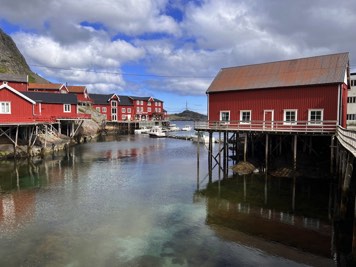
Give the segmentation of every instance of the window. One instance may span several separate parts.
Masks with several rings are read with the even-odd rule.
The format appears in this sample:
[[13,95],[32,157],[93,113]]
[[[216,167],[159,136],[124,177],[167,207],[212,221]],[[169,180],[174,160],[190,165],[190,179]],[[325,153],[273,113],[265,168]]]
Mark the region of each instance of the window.
[[107,108],[105,107],[103,107],[102,110],[103,113],[106,113],[107,112]]
[[122,120],[126,120],[126,115],[122,115]]
[[66,113],[70,113],[71,111],[71,105],[69,104],[64,104],[64,112]]
[[150,101],[146,104],[149,106],[151,106],[151,102]]
[[0,102],[0,114],[11,114],[11,103],[9,102]]
[[136,110],[137,113],[141,112],[140,111],[140,107],[137,107]]
[[147,110],[149,112],[151,112],[151,107],[148,107]]
[[351,96],[347,98],[347,103],[356,103],[356,96]]
[[356,86],[356,80],[351,80],[351,86]]
[[251,122],[251,111],[249,110],[241,110],[240,113],[240,123],[245,124],[250,124]]
[[111,111],[112,114],[117,114],[117,109],[116,108],[112,108]]
[[230,111],[220,111],[220,121],[227,122],[230,120]]
[[117,106],[117,102],[116,101],[112,101],[111,104],[112,107],[116,107]]
[[131,113],[131,108],[127,108],[127,113]]
[[347,114],[347,120],[356,120],[356,114]]
[[287,125],[292,125],[297,124],[297,110],[284,110],[284,124]]
[[99,113],[100,111],[100,107],[96,107],[96,109]]
[[138,99],[136,102],[137,105],[140,105],[140,101]]
[[143,105],[143,101],[141,99],[140,104],[141,105]]
[[126,113],[126,108],[122,108],[122,113]]
[[320,110],[309,110],[308,119],[308,124],[322,124],[323,118],[323,110],[319,109]]

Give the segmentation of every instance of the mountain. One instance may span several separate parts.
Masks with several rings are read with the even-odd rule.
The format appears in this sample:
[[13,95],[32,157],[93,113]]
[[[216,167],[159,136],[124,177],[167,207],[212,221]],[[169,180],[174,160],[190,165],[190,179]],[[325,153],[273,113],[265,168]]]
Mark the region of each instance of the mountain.
[[29,79],[29,82],[48,83],[48,81],[36,74],[37,73],[32,72],[25,59],[10,36],[9,36],[0,28],[0,73],[12,74],[21,75],[28,75]]
[[174,114],[169,115],[169,119],[172,121],[202,121],[207,120],[207,116],[199,113],[187,110],[184,111],[180,113]]

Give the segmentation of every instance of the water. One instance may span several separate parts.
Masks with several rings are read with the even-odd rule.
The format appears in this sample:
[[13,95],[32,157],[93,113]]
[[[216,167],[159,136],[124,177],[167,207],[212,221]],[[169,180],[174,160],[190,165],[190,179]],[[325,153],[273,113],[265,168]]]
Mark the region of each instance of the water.
[[[153,139],[143,135],[115,138],[110,141],[84,144],[74,147],[67,155],[59,153],[37,162],[0,162],[0,266],[302,266],[306,265],[327,266],[333,264],[324,253],[306,246],[297,248],[301,242],[284,242],[293,238],[288,229],[301,236],[313,235],[316,243],[323,236],[330,240],[330,226],[327,222],[327,209],[318,210],[319,204],[324,205],[327,200],[321,199],[315,208],[320,215],[313,214],[315,219],[310,219],[309,228],[302,223],[293,225],[290,221],[291,211],[292,181],[273,181],[268,183],[266,200],[264,178],[260,176],[242,177],[219,183],[216,179],[214,184],[207,186],[207,179],[203,180],[207,170],[207,152],[201,148],[200,172],[201,178],[200,189],[197,193],[196,145],[189,141],[172,139]],[[304,218],[302,213],[310,208],[304,208],[295,204],[294,209],[295,219]],[[264,224],[268,230],[283,229],[277,235],[283,235],[278,238],[268,231],[258,231]],[[298,196],[295,203],[312,204],[316,199],[299,201]],[[277,218],[281,213],[285,214],[286,223]],[[309,190],[313,193],[313,188],[307,186],[301,190]],[[267,218],[270,210],[274,220]],[[256,192],[262,194],[258,198]]]

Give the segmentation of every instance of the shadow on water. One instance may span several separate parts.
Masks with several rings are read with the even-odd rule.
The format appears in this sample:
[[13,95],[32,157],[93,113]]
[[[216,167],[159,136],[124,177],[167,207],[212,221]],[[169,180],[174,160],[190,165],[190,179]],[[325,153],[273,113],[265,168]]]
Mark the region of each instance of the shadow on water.
[[[347,264],[341,264],[334,259],[335,255],[339,253],[343,246],[338,235],[345,234],[337,220],[333,215],[337,201],[335,201],[337,184],[334,179],[317,179],[300,177],[296,178],[275,177],[263,174],[236,175],[229,178],[209,183],[206,188],[196,192],[195,199],[205,199],[207,212],[206,223],[222,238],[236,242],[249,245],[274,254],[307,264],[323,266],[327,265],[352,266],[352,260]],[[313,257],[308,258],[303,255],[294,254],[284,249],[277,249],[271,246],[270,242],[296,248],[300,251],[321,256],[324,260],[314,262]]]

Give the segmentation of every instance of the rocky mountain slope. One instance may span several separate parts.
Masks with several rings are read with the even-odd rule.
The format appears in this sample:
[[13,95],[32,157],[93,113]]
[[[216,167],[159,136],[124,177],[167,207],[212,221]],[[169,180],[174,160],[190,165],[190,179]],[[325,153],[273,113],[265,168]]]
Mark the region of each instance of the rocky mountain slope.
[[18,49],[15,43],[10,36],[9,36],[0,28],[0,73],[23,75],[27,74],[29,77],[29,81],[32,82],[44,83],[49,82],[35,73],[32,72],[25,59]]

